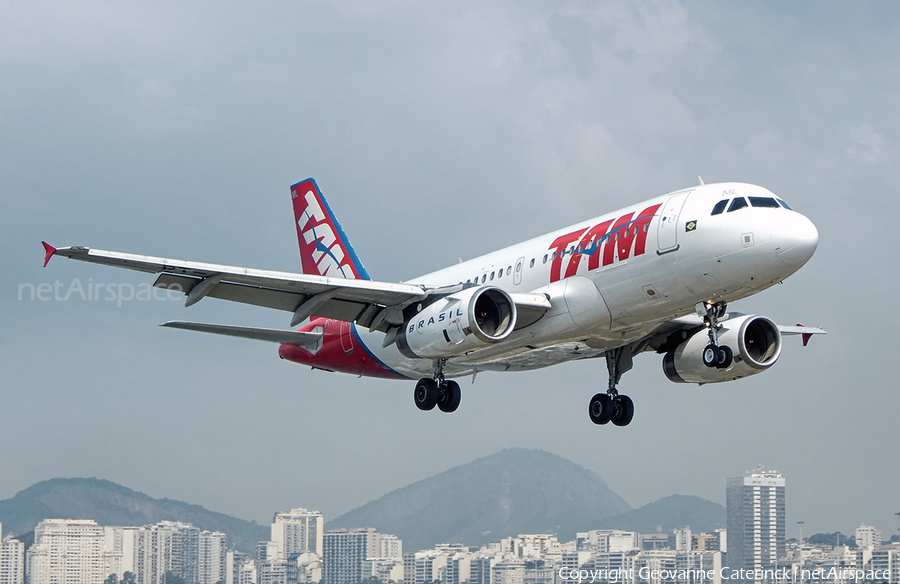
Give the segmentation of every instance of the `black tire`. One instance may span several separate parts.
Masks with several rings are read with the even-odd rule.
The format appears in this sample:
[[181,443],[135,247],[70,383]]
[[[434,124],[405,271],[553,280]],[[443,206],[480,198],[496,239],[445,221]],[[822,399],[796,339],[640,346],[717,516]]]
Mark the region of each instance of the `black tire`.
[[444,387],[440,393],[440,397],[437,402],[437,406],[442,412],[449,413],[455,412],[459,406],[461,398],[461,392],[459,384],[456,382],[451,380],[446,382]]
[[711,368],[716,366],[718,362],[719,352],[719,348],[714,344],[708,344],[704,349],[702,353],[702,360],[704,365]]
[[414,392],[414,401],[419,410],[427,411],[432,410],[435,406],[438,400],[438,388],[434,380],[427,378],[422,378],[416,385]]
[[723,345],[719,347],[718,361],[717,359],[716,367],[720,369],[726,369],[732,365],[733,361],[733,352],[731,348],[727,345]]
[[611,398],[605,393],[598,393],[592,397],[589,403],[589,415],[591,420],[594,424],[601,425],[607,424],[610,420],[613,413],[613,410]]
[[626,426],[631,423],[634,415],[634,404],[630,397],[626,395],[619,395],[613,405],[613,409],[611,421],[614,425],[622,427]]

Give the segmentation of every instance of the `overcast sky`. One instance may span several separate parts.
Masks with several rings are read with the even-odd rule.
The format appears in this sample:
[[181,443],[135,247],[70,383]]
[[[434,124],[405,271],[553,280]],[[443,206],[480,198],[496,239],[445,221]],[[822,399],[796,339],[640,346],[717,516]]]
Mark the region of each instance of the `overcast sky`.
[[[888,536],[900,527],[896,334],[898,180],[900,5],[895,3],[667,2],[373,2],[362,1],[235,4],[215,2],[1,2],[0,23],[0,500],[38,481],[61,476],[99,476],[155,496],[179,499],[267,523],[274,511],[303,506],[335,516],[401,486],[510,446],[540,447],[596,471],[634,507],[677,492],[725,502],[725,479],[760,464],[783,471],[788,481],[788,533],[844,530],[873,523]],[[637,402],[629,428],[595,427],[586,416],[588,398],[606,385],[605,361],[575,363],[537,372],[483,375],[463,385],[463,404],[453,416],[415,409],[411,384],[323,373],[277,359],[275,345],[158,328],[163,321],[179,319],[286,328],[289,314],[208,299],[187,311],[181,301],[123,302],[18,300],[19,284],[152,283],[153,276],[58,259],[42,270],[42,238],[57,246],[72,245],[288,271],[300,270],[288,185],[315,176],[373,279],[399,281],[696,182],[699,174],[706,182],[738,180],[767,186],[813,220],[820,232],[819,250],[806,267],[782,284],[732,306],[735,310],[828,329],[805,348],[790,338],[776,367],[751,379],[700,387],[671,384],[662,374],[659,355],[642,355],[619,386]]]

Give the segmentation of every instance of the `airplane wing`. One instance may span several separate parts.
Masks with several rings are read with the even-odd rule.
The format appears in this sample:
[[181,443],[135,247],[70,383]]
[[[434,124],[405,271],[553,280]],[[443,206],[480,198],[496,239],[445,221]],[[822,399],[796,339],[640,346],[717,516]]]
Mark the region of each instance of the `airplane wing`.
[[[692,332],[704,327],[703,319],[695,313],[670,320],[655,328],[644,341],[651,341],[640,343],[641,350],[657,350],[663,339],[674,333],[680,333],[681,331]],[[823,328],[800,325],[792,326],[778,324],[777,326],[780,333],[785,336],[802,335],[802,343],[805,348],[813,335],[822,334],[828,334]],[[745,315],[739,312],[729,312],[719,319],[719,323],[727,323],[728,320]]]
[[424,287],[404,284],[338,278],[264,270],[154,257],[80,247],[55,248],[44,243],[47,254],[44,265],[54,255],[87,262],[145,272],[159,274],[153,286],[183,292],[187,296],[185,304],[191,306],[206,297],[216,298],[293,312],[291,326],[295,326],[311,315],[346,321],[355,321],[364,326],[371,327],[377,318],[379,324],[385,320],[387,307],[401,307],[425,299],[429,293]]
[[[310,316],[316,316],[351,322],[370,329],[385,332],[393,325],[398,326],[405,322],[403,309],[430,296],[442,296],[458,291],[462,286],[431,288],[425,286],[357,279],[333,278],[319,275],[272,271],[131,254],[77,246],[56,248],[44,242],[45,266],[54,255],[87,262],[150,273],[159,274],[153,286],[186,293],[185,306],[189,307],[207,297],[215,298],[292,312],[291,326],[295,326]],[[515,294],[513,299],[533,323],[551,306],[543,295]]]

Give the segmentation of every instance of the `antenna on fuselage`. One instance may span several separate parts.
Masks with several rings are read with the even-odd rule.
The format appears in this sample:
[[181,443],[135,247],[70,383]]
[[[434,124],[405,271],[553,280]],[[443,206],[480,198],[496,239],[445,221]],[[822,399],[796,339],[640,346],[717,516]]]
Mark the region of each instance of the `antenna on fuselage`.
[[698,175],[698,179],[701,187],[702,186],[706,184],[705,183],[700,175]]

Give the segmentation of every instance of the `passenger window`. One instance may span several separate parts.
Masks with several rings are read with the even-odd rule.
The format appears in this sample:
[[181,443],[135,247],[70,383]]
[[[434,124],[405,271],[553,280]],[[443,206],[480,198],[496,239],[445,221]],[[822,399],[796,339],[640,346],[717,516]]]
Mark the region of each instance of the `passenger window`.
[[499,278],[503,276],[504,272],[502,269],[500,271],[499,269],[498,275],[497,277]]
[[728,203],[728,199],[722,200],[717,203],[714,207],[712,211],[711,215],[717,215],[723,213]]
[[490,275],[490,279],[492,282],[495,276],[495,272],[492,271]]
[[649,226],[650,222],[649,221],[644,223],[644,232],[648,232],[649,230]]
[[511,266],[508,266],[506,274],[508,277],[511,274],[512,268]]
[[545,264],[547,262],[548,258],[549,257],[545,254],[543,257],[543,263]]
[[729,213],[746,207],[748,206],[746,200],[742,197],[738,197],[733,201],[728,210]]
[[750,204],[754,207],[775,208],[779,208],[778,204],[774,198],[760,197],[749,197]]
[[530,261],[529,267],[532,268],[534,267],[535,260],[533,257]]
[[484,274],[481,279],[482,283],[485,283],[487,278],[487,274]]
[[791,210],[791,208],[785,201],[781,199],[777,199],[778,202],[786,209]]

